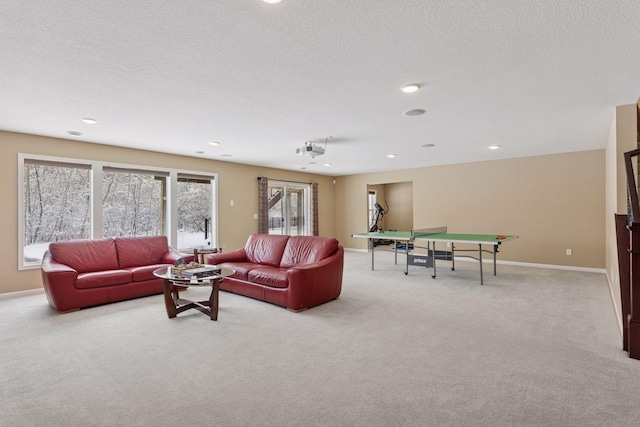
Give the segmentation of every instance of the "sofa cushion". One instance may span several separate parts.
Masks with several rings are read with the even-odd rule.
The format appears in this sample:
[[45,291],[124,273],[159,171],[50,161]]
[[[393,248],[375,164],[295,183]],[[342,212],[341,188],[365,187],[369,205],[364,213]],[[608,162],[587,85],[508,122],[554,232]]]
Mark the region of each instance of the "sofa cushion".
[[290,237],[291,236],[283,235],[253,234],[249,238],[245,246],[245,250],[248,261],[257,264],[269,265],[279,267],[284,250],[285,246]]
[[126,268],[126,270],[131,272],[131,277],[133,282],[139,282],[149,280],[157,279],[157,277],[152,273],[156,270],[162,267],[167,267],[167,264],[156,264],[152,265]]
[[166,236],[146,236],[144,237],[119,237],[115,238],[119,267],[120,268],[134,267],[158,264],[162,263],[162,258],[164,254],[168,252],[168,242]]
[[260,264],[249,263],[243,262],[223,262],[225,263],[216,264],[220,267],[224,267],[229,268],[234,270],[236,272],[231,276],[238,279],[248,281],[248,274],[251,270],[262,267]]
[[125,284],[131,282],[132,275],[130,271],[124,270],[109,270],[105,271],[91,272],[79,274],[75,282],[74,286],[79,289],[85,289],[105,287]]
[[335,252],[340,243],[334,238],[311,236],[292,236],[287,242],[280,265],[283,268],[290,268],[296,266],[316,263],[326,258]]
[[249,281],[255,283],[276,288],[288,288],[288,282],[286,270],[274,267],[262,267],[251,270],[248,274]]
[[118,269],[118,260],[115,243],[113,239],[103,239],[99,240],[77,240],[56,242],[49,244],[49,250],[53,259],[57,262],[68,266],[80,273],[92,272]]

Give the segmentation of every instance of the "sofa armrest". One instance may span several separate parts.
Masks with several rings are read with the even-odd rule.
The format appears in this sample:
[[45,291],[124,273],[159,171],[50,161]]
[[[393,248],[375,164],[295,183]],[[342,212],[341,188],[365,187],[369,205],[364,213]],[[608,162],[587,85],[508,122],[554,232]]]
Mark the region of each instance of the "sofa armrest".
[[335,253],[328,257],[316,263],[298,266],[293,267],[287,270],[287,276],[289,283],[289,289],[287,307],[294,310],[300,310],[320,303],[328,300],[337,298],[340,294],[341,290],[343,272],[344,256],[344,250],[342,246],[339,246]]
[[49,277],[58,276],[62,277],[66,277],[66,275],[74,280],[78,277],[78,272],[74,269],[69,266],[60,263],[54,260],[53,259],[47,250],[43,259],[41,268],[44,274],[45,274]]
[[168,246],[168,252],[163,255],[162,259],[162,263],[167,264],[174,264],[178,259],[183,258],[187,264],[188,263],[194,260],[194,256],[180,252],[172,247]]
[[48,250],[44,255],[41,267],[41,273],[44,290],[50,305],[54,308],[62,311],[70,309],[64,305],[65,297],[67,294],[75,292],[74,284],[78,276],[78,272],[74,269],[68,266],[55,261]]
[[206,260],[207,264],[215,265],[227,262],[247,262],[247,258],[246,253],[244,247],[236,250],[228,252],[209,254],[206,255]]

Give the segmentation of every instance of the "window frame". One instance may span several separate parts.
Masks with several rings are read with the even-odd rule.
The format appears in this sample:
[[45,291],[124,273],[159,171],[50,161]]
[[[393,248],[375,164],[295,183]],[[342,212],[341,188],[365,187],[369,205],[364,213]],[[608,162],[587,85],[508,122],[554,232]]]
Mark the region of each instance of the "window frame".
[[373,224],[375,213],[375,209],[374,205],[377,201],[377,190],[373,189],[369,189],[367,196],[368,212],[368,216],[367,231],[370,231],[370,229]]
[[211,180],[212,188],[212,209],[213,217],[211,223],[212,244],[218,245],[218,179],[218,173],[120,163],[83,159],[48,156],[24,153],[18,153],[18,228],[18,271],[39,269],[42,264],[38,262],[26,263],[24,259],[25,228],[24,195],[24,180],[25,160],[30,161],[58,163],[62,168],[66,165],[87,167],[90,171],[90,218],[91,226],[90,239],[103,239],[102,197],[103,193],[102,187],[105,168],[126,170],[132,173],[138,172],[162,175],[166,174],[166,198],[164,206],[166,220],[164,233],[167,237],[170,246],[176,247],[177,241],[177,220],[178,216],[177,201],[177,187],[178,177],[187,175],[196,176]]
[[[285,234],[290,234],[290,222],[291,206],[289,206],[288,197],[288,189],[291,188],[298,190],[302,190],[303,194],[303,201],[302,203],[304,216],[303,219],[304,223],[303,228],[303,236],[312,236],[311,221],[311,183],[302,183],[287,181],[283,181],[271,179],[268,179],[268,186],[279,186],[283,188],[283,197],[285,201],[285,212],[283,212],[283,218],[285,225]],[[267,218],[269,218],[269,213],[267,210]]]
[[[179,181],[182,180],[209,181],[209,185],[211,185],[211,201],[212,199],[211,214],[212,217],[209,223],[211,237],[209,245],[213,248],[218,246],[217,238],[218,234],[217,229],[218,220],[217,203],[217,175],[214,180],[214,177],[205,173],[190,172],[184,171],[177,171],[174,189],[177,189]],[[178,205],[177,201],[178,193],[174,190],[175,197],[173,205],[176,205],[176,222],[173,223],[173,230],[175,230],[175,245],[172,246],[179,250],[192,250],[197,248],[179,248],[178,229]]]

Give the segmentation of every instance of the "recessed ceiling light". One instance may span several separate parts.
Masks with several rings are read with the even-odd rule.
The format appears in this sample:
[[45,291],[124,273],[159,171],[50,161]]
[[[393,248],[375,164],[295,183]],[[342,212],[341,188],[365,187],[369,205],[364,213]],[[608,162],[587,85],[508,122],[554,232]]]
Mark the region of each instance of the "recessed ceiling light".
[[211,141],[210,140],[209,145],[215,146],[219,146],[221,143],[217,141]]
[[436,145],[431,143],[428,143],[420,145],[421,148],[430,148],[435,146]]
[[411,109],[413,110],[408,110],[404,112],[403,111],[403,115],[408,116],[416,116],[424,114],[427,111],[423,109]]
[[389,158],[393,158],[397,157],[397,154],[388,154],[387,157]]
[[230,154],[220,154],[220,157],[232,157],[232,155]]
[[419,90],[420,86],[420,85],[416,83],[412,83],[404,86],[400,89],[405,93],[413,93]]
[[81,136],[82,134],[82,132],[76,131],[67,131],[68,134],[74,136]]
[[201,155],[205,154],[205,152],[203,151],[196,151],[196,154]]
[[494,150],[495,150],[501,147],[500,145],[492,145],[488,147],[489,149]]
[[87,124],[96,124],[97,122],[97,120],[93,118],[90,118],[86,117],[88,118],[83,118],[82,121]]
[[263,2],[270,4],[276,4],[280,2],[282,0],[263,0]]
[[308,169],[304,166],[303,166],[299,169],[303,170]]
[[324,163],[323,165],[327,167],[331,166],[333,164],[329,163]]

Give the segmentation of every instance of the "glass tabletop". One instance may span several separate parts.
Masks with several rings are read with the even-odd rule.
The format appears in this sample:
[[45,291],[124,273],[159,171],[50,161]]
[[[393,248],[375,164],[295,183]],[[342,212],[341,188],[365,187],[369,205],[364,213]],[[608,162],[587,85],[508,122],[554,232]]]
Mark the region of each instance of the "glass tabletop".
[[[172,272],[172,266],[157,268],[153,273],[156,277],[171,281],[175,283],[179,283],[186,286],[211,285],[215,279],[216,280],[233,275],[236,272],[232,269],[224,267],[220,267],[220,272],[213,275],[202,277],[183,277]],[[205,265],[205,267],[217,267],[210,265]]]

